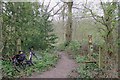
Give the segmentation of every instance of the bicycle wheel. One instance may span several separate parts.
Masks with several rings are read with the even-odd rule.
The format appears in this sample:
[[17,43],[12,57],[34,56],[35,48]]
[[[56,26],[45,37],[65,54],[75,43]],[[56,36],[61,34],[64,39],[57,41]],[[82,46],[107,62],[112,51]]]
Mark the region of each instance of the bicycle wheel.
[[20,72],[20,67],[18,63],[13,63],[13,65],[14,69],[18,72]]
[[27,64],[26,63],[24,60],[21,64],[22,69],[25,69]]

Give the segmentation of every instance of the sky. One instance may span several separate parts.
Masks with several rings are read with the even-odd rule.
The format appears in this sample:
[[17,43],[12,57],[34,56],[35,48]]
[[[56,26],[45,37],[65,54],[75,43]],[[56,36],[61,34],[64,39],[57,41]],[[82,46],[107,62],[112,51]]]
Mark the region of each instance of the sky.
[[[79,0],[73,0],[73,6],[76,6],[75,3],[76,4],[82,4],[86,3],[86,2],[87,1],[87,3],[88,4],[90,4],[91,5],[93,10],[96,10],[96,12],[102,14],[100,10],[98,10],[99,8],[99,4],[100,0]],[[41,2],[42,3],[44,1],[46,6],[47,4],[48,6],[48,4],[50,0],[6,0],[7,1],[14,2]],[[56,6],[54,10],[57,11],[63,3],[64,2],[61,2],[61,0],[51,0],[50,7],[49,5],[49,10],[59,2],[60,2],[60,3],[57,7]],[[112,0],[101,0],[103,2],[109,2],[114,1]],[[81,5],[76,5],[78,6],[77,7],[81,8],[83,6]],[[62,0],[63,1],[67,1],[65,2],[70,1],[72,0],[70,0]],[[120,0],[115,0],[116,1],[120,1]],[[74,13],[76,10],[73,10]],[[4,1],[6,1],[4,0],[2,0]]]
[[[40,1],[40,2],[44,0],[0,0],[0,1],[4,1],[15,2],[31,2],[35,1],[36,2]],[[97,2],[95,3],[99,2],[99,0],[88,0],[86,1]],[[52,2],[53,5],[54,3],[59,1],[61,0],[51,0]],[[72,1],[83,2],[87,0],[85,0],[74,0]],[[111,2],[113,0],[101,0],[101,1],[105,2],[108,1],[106,2]],[[72,0],[62,0],[62,1],[66,1],[67,2]],[[45,2],[49,2],[49,0],[45,0]],[[116,1],[120,1],[120,0],[114,0]]]
[[[86,3],[86,1],[86,0],[73,0],[73,6],[77,6],[79,8],[83,7],[81,6],[83,5],[74,5],[77,4],[82,4]],[[87,1],[89,4],[93,3],[91,4],[95,5],[93,9],[96,9],[96,11],[99,6],[98,5],[100,1],[100,0],[88,0]],[[60,5],[55,8],[55,10],[58,10],[59,6],[61,6],[63,2],[60,1],[62,0],[51,0],[50,8],[51,8],[59,2],[60,2]],[[49,0],[45,0],[45,1],[46,6],[49,2]],[[113,1],[111,0],[101,0],[103,1],[105,2],[106,1]],[[43,2],[43,0],[40,0],[40,2]],[[65,0],[63,1],[67,1],[69,0]]]
[[[51,0],[52,4],[55,4],[57,2],[66,1],[64,2],[70,1],[72,0]],[[101,1],[99,0],[87,0],[89,2],[99,3]],[[73,2],[86,2],[86,0],[77,0],[73,0]],[[114,1],[112,0],[100,0],[103,2],[109,2]],[[50,1],[48,0],[44,0],[46,3],[48,3]],[[116,1],[120,1],[120,0],[115,0]],[[43,1],[43,0],[39,0],[39,1]]]
[[[82,3],[86,3],[86,1],[89,3],[91,3],[97,5],[100,3],[100,0],[74,0],[73,1],[74,4]],[[56,5],[57,2],[61,2],[62,5],[62,2],[60,1],[72,1],[70,0],[51,0],[51,2],[50,7],[54,7],[52,6]],[[45,1],[46,6],[48,4],[50,0],[38,0],[41,2]],[[109,2],[114,1],[112,0],[101,0],[103,2]],[[120,1],[120,0],[115,0],[116,1]]]

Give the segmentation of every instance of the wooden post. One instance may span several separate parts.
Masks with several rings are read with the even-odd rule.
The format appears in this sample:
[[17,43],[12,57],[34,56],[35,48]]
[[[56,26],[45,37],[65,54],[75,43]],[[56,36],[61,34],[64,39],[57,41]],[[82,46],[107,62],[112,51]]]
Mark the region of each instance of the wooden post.
[[89,51],[88,55],[90,58],[91,61],[92,59],[92,57],[91,56],[93,52],[93,48],[92,39],[92,35],[88,35],[88,43]]
[[99,45],[99,62],[98,60],[99,64],[99,68],[101,68],[101,50]]

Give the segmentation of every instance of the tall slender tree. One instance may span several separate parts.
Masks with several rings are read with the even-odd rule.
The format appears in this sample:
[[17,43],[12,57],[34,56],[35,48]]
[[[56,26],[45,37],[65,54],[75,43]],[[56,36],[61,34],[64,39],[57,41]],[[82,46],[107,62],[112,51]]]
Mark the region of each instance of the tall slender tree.
[[0,52],[1,52],[3,47],[2,40],[2,2],[0,2]]
[[[119,55],[120,49],[120,2],[118,2],[118,18],[119,16],[118,20],[119,18],[118,23],[118,70],[120,70],[120,60],[119,62],[120,58],[120,53]],[[120,71],[118,74],[118,77],[120,77]]]
[[66,32],[65,37],[66,35],[66,42],[68,46],[72,39],[72,10],[73,2],[74,1],[70,0],[67,2],[66,3],[68,7],[68,16],[67,14],[68,18],[67,19]]

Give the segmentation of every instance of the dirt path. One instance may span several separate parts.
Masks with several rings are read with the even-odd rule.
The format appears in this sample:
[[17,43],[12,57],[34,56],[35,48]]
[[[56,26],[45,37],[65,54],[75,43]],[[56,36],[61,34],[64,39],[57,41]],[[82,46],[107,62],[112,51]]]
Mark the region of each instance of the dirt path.
[[77,64],[73,61],[75,60],[70,59],[68,55],[67,54],[63,52],[59,52],[59,54],[61,57],[61,58],[56,65],[56,67],[48,71],[41,73],[43,74],[37,75],[39,74],[31,76],[30,78],[67,78],[71,71],[75,69],[77,66]]

